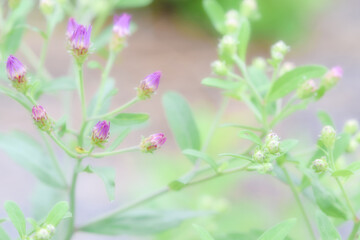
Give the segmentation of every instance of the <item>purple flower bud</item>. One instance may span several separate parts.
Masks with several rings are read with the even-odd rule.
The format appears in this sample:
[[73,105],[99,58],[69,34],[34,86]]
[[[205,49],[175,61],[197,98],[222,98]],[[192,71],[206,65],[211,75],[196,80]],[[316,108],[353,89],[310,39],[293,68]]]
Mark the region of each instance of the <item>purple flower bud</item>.
[[147,138],[144,138],[141,143],[140,146],[141,151],[147,153],[151,153],[156,150],[160,148],[166,141],[166,139],[165,135],[161,133],[157,133],[152,135]]
[[26,70],[25,66],[15,57],[12,55],[11,54],[8,58],[6,66],[8,77],[9,79],[13,81],[17,81],[19,83],[25,82],[26,80],[25,78]]
[[90,24],[87,29],[84,25],[81,25],[76,23],[75,19],[70,18],[68,25],[67,32],[69,43],[72,53],[77,59],[79,64],[82,64],[86,57],[90,46],[90,42],[91,30],[92,28]]
[[33,106],[32,111],[32,116],[36,125],[42,130],[45,131],[50,131],[52,128],[52,122],[48,117],[45,109],[40,105],[35,105],[37,106]]
[[138,89],[138,97],[141,99],[145,99],[150,97],[158,88],[161,76],[161,72],[159,71],[157,71],[149,75],[144,79],[141,81],[140,86]]
[[38,122],[42,121],[46,121],[48,118],[46,111],[41,105],[36,105],[35,107],[34,105],[32,109],[33,119]]
[[130,14],[124,13],[121,15],[115,15],[114,18],[114,22],[113,31],[118,37],[123,38],[129,35],[130,35],[130,24],[132,16]]
[[315,95],[315,93],[318,89],[318,88],[315,81],[311,79],[302,84],[297,90],[297,95],[300,99],[304,99],[309,98]]
[[343,77],[343,70],[341,67],[337,66],[334,67],[326,73],[322,80],[322,84],[327,90],[331,88],[336,85],[339,80]]
[[75,20],[74,18],[70,18],[68,22],[66,35],[69,40],[70,40],[70,39],[74,32],[77,28],[79,25]]
[[107,142],[108,139],[110,134],[109,129],[110,131],[110,122],[103,121],[99,121],[94,127],[92,133],[92,137],[91,137],[93,144],[97,145],[102,148],[102,144],[106,142]]

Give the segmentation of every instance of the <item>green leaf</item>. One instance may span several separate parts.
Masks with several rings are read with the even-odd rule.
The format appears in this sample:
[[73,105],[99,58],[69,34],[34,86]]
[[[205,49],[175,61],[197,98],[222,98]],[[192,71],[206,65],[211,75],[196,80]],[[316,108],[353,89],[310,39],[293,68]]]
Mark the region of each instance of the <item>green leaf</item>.
[[152,3],[154,1],[152,0],[117,0],[117,4],[116,2],[117,7],[122,8],[133,8],[144,7]]
[[115,169],[114,169],[110,167],[93,167],[89,165],[82,171],[89,173],[93,173],[97,175],[97,176],[101,178],[105,185],[106,191],[110,201],[113,201],[115,198],[115,180],[116,174]]
[[193,226],[198,234],[202,240],[214,240],[214,239],[206,229],[201,226],[200,226],[196,224],[193,225]]
[[213,169],[213,170],[217,171],[218,166],[214,160],[211,157],[204,153],[193,149],[186,149],[182,151],[183,153],[183,154],[194,157],[195,158],[201,159],[203,160],[210,165]]
[[283,153],[286,153],[293,149],[298,143],[299,141],[295,139],[287,139],[280,142],[280,148]]
[[261,138],[251,131],[245,130],[239,132],[239,137],[245,139],[247,139],[259,145],[262,145],[262,141]]
[[335,177],[346,177],[350,176],[354,174],[353,172],[347,169],[340,169],[342,170],[337,170],[332,173],[332,176]]
[[62,201],[63,202],[58,202],[51,210],[46,218],[45,223],[46,224],[50,224],[56,227],[68,212],[69,208],[69,206],[68,202]]
[[4,205],[5,210],[7,213],[11,221],[17,230],[21,238],[25,237],[26,235],[26,221],[23,213],[19,207],[16,203],[11,201],[7,201]]
[[127,128],[126,128],[121,132],[119,136],[115,137],[117,138],[115,139],[107,150],[108,151],[112,151],[116,149],[123,141],[128,135],[131,131],[131,128],[129,127]]
[[[177,143],[182,150],[189,149],[200,150],[200,139],[198,129],[191,110],[187,102],[180,94],[173,92],[169,92],[164,95],[162,100],[163,106],[165,110],[166,117]],[[195,160],[192,156],[189,160]]]
[[334,157],[334,160],[337,160],[341,155],[345,153],[349,145],[349,144],[351,137],[349,134],[345,133],[340,133],[342,134],[339,134],[335,142],[333,153]]
[[348,165],[346,169],[347,169],[355,173],[356,172],[360,170],[360,162],[358,161],[354,161],[356,162],[353,162],[349,165]]
[[335,126],[331,117],[324,111],[318,111],[317,115],[322,125],[325,126],[329,125],[333,127],[335,127]]
[[296,223],[296,219],[292,218],[294,219],[289,219],[278,224],[264,232],[258,239],[259,240],[281,240],[285,239],[288,234],[295,224]]
[[0,134],[0,148],[10,156],[14,161],[33,174],[41,181],[46,184],[53,187],[59,188],[63,188],[65,187],[61,181],[61,177],[54,166],[52,161],[50,161],[49,156],[45,153],[41,144],[29,135],[23,133],[17,132],[6,134]]
[[239,82],[228,81],[226,80],[215,78],[205,78],[202,80],[202,84],[207,86],[214,87],[226,90],[230,90],[238,88],[240,84],[239,83]]
[[263,94],[268,91],[268,90],[270,86],[270,81],[266,75],[266,73],[256,67],[251,66],[251,67],[248,68],[248,71],[249,77],[253,85],[260,94]]
[[319,211],[317,211],[316,216],[316,221],[319,228],[320,236],[321,234],[321,239],[326,240],[341,240],[341,236],[340,235],[330,220],[326,215]]
[[121,113],[113,117],[109,118],[109,119],[113,125],[114,124],[122,126],[131,126],[140,124],[144,123],[149,119],[149,115],[148,114],[140,113]]
[[241,21],[240,29],[238,39],[239,44],[238,45],[238,53],[241,59],[244,61],[246,60],[246,54],[248,46],[248,43],[250,39],[251,29],[250,24],[247,18],[242,18]]
[[204,216],[205,214],[204,212],[182,211],[162,211],[144,210],[142,211],[134,211],[114,214],[98,221],[89,224],[81,228],[80,231],[93,233],[96,234],[116,236],[117,235],[148,235],[157,233],[176,227],[185,220],[197,217]]
[[202,3],[203,3],[203,7],[205,11],[210,19],[212,24],[219,33],[222,34],[225,32],[225,25],[224,27],[225,19],[225,14],[224,10],[220,4],[215,0],[203,0]]
[[[103,92],[104,92],[102,96],[102,102],[101,106],[98,110],[97,114],[105,114],[109,110],[112,98],[118,91],[119,90],[115,88],[115,81],[112,79],[108,79],[105,84],[105,86]],[[92,99],[87,110],[88,116],[93,116],[95,111],[95,107],[97,103],[99,100],[99,94],[97,91],[97,93]]]
[[317,184],[313,184],[312,189],[313,187],[313,191],[316,201],[316,202],[319,207],[325,214],[329,216],[343,219],[347,219],[347,210],[337,197],[335,196],[330,192],[323,188],[319,185]]
[[9,236],[1,226],[0,228],[0,239],[3,240],[11,240]]
[[283,97],[299,87],[299,85],[308,80],[314,78],[321,78],[327,71],[326,67],[313,65],[314,66],[304,66],[296,68],[288,72],[281,76],[273,82],[271,86],[267,97],[267,101],[273,101]]
[[44,93],[57,93],[60,91],[65,91],[70,90],[68,91],[75,90],[76,88],[76,83],[73,78],[69,77],[61,77],[57,78],[52,80],[53,81],[41,82],[39,85],[35,90],[34,95],[35,99],[37,99]]
[[185,187],[186,185],[186,184],[178,180],[177,180],[170,182],[168,185],[169,188],[174,191],[178,191]]

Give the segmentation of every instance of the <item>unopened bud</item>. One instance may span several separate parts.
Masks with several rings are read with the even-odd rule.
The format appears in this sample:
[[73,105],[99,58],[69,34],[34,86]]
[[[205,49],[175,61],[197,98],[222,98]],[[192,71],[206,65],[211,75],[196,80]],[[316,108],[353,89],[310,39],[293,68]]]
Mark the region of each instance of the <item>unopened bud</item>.
[[265,143],[267,144],[272,141],[280,141],[280,140],[279,136],[275,133],[271,131],[266,137],[265,139]]
[[271,47],[271,56],[273,60],[277,62],[281,62],[284,58],[286,54],[290,51],[290,47],[286,45],[283,41],[280,41],[276,43]]
[[273,167],[272,163],[265,163],[257,167],[257,171],[262,174],[272,173],[271,172],[273,171]]
[[126,44],[126,39],[130,34],[130,25],[132,16],[130,14],[124,13],[120,16],[116,15],[114,16],[113,33],[113,37],[110,44],[110,49],[116,51],[120,51]]
[[147,138],[143,138],[140,144],[140,148],[142,152],[147,153],[151,153],[160,148],[166,142],[166,138],[164,134],[160,133],[156,134],[154,134],[150,136]]
[[10,55],[7,60],[6,67],[8,77],[12,82],[13,87],[19,91],[20,92],[25,93],[27,90],[29,86],[28,87],[28,82],[26,76],[26,69],[24,65],[14,56]]
[[279,73],[280,76],[283,75],[288,72],[294,69],[295,68],[295,64],[291,62],[285,62],[281,67]]
[[99,121],[94,127],[92,131],[92,137],[91,135],[92,144],[97,145],[95,146],[103,147],[103,144],[107,142],[109,138],[110,134],[110,122],[104,121]]
[[280,142],[276,140],[274,140],[270,141],[267,145],[267,150],[268,148],[269,153],[274,154],[279,153],[280,149]]
[[151,97],[151,96],[158,88],[161,76],[161,72],[159,71],[157,71],[147,76],[146,78],[141,81],[139,88],[137,88],[137,94],[138,98],[143,100]]
[[331,126],[326,126],[324,127],[323,127],[320,138],[323,144],[329,149],[333,147],[335,143],[336,137],[336,133],[333,127]]
[[255,58],[252,62],[252,66],[262,71],[266,71],[267,65],[266,61],[265,59],[261,57],[259,57]]
[[86,29],[86,27],[80,24],[76,23],[76,21],[72,18],[70,18],[68,23],[67,32],[66,34],[71,54],[74,56],[78,65],[82,65],[83,63],[86,59],[88,55],[91,42],[90,40],[92,27],[90,24]]
[[50,235],[51,237],[55,232],[55,227],[53,225],[49,224],[46,226],[46,228]]
[[341,79],[343,75],[343,71],[341,67],[337,66],[335,67],[334,67],[329,71],[326,73],[321,82],[321,84],[326,88],[324,89],[328,90],[337,84],[340,79]]
[[226,76],[228,73],[228,67],[227,67],[225,62],[223,61],[218,60],[214,61],[211,65],[212,69],[214,73],[220,76]]
[[311,79],[305,82],[298,88],[297,92],[297,96],[301,99],[306,99],[312,97],[316,93],[317,89],[318,89],[314,80]]
[[46,132],[50,132],[52,130],[52,126],[53,126],[52,122],[48,117],[45,109],[40,105],[37,105],[32,108],[32,116],[34,120],[35,125],[40,129]]
[[354,135],[359,129],[359,124],[357,120],[355,119],[351,119],[349,120],[345,123],[344,130],[347,133],[351,135]]
[[40,3],[40,9],[44,15],[49,15],[53,13],[54,12],[55,4],[54,0],[41,0]]
[[266,160],[266,154],[260,149],[257,150],[256,149],[253,155],[253,160],[256,162],[260,163],[264,163]]
[[314,160],[312,164],[312,168],[316,171],[315,172],[319,173],[326,172],[328,169],[328,164],[325,157],[322,157],[322,158]]
[[220,56],[225,58],[228,59],[232,59],[235,54],[237,50],[237,41],[234,37],[229,35],[225,35],[220,41],[219,45],[218,47]]
[[355,152],[358,147],[359,143],[355,140],[357,139],[351,139],[348,145],[346,150],[348,153],[352,153]]
[[228,33],[232,33],[236,32],[239,28],[240,24],[239,19],[240,21],[239,14],[236,10],[231,10],[226,13],[225,25],[227,34]]
[[256,16],[258,13],[258,8],[256,0],[243,0],[240,6],[240,11],[241,15],[245,16],[246,17],[251,18],[256,17]]
[[47,229],[43,228],[39,229],[35,234],[35,240],[49,240],[51,236]]

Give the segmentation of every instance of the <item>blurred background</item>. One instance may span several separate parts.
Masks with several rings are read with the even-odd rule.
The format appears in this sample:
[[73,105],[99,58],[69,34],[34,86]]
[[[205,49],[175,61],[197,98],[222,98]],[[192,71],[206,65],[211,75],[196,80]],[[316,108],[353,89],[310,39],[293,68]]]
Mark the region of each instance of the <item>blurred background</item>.
[[[85,160],[90,164],[97,166],[112,166],[116,168],[116,200],[109,203],[103,183],[96,175],[80,174],[77,191],[77,224],[84,223],[104,212],[156,190],[176,179],[191,168],[191,163],[182,155],[169,129],[161,102],[162,95],[169,90],[179,92],[187,98],[191,105],[202,136],[205,137],[221,98],[219,90],[201,86],[201,80],[211,74],[210,63],[216,59],[218,38],[202,8],[200,0],[152,0],[137,9],[126,5],[114,10],[118,14],[125,11],[132,14],[137,27],[135,33],[130,37],[128,46],[118,58],[111,74],[119,91],[112,104],[113,108],[126,102],[136,94],[134,89],[145,76],[159,69],[163,74],[158,93],[150,100],[134,105],[128,111],[149,113],[151,117],[150,123],[132,133],[120,147],[137,145],[142,137],[157,132],[163,132],[168,136],[168,140],[161,150],[152,155],[133,153],[102,159]],[[356,0],[258,0],[261,18],[252,22],[253,30],[247,62],[251,62],[256,56],[269,57],[269,48],[276,41],[283,40],[292,47],[287,59],[297,65],[308,64],[322,64],[328,67],[339,65],[344,68],[344,79],[319,102],[289,118],[275,130],[283,138],[299,138],[304,140],[303,148],[315,143],[321,127],[316,115],[317,111],[324,110],[330,113],[340,130],[347,118],[359,119],[360,109],[356,106],[360,98],[358,92],[360,85],[360,13],[360,1]],[[232,237],[224,233],[250,232],[267,228],[287,218],[298,216],[299,220],[292,233],[293,239],[307,239],[305,228],[289,188],[272,176],[252,173],[242,173],[229,176],[169,194],[150,203],[144,207],[156,209],[177,209],[211,210],[217,213],[203,218],[188,220],[179,227],[154,236],[131,236],[109,237],[79,233],[74,236],[74,240],[120,239],[125,240],[179,240],[198,239],[191,224],[197,223],[203,226],[219,239],[245,239],[238,235]],[[49,204],[64,197],[40,185],[32,175],[14,162],[4,151],[0,150],[0,206],[7,200],[16,201],[28,216],[41,216],[41,211],[47,211]],[[16,130],[24,131],[37,138],[41,139],[28,113],[16,102],[4,95],[0,95],[0,134]],[[67,18],[56,27],[50,41],[45,67],[55,79],[68,73],[73,59],[66,51],[65,36]],[[41,97],[40,102],[56,120],[63,115],[63,106],[72,105],[73,127],[78,129],[81,119],[78,95],[64,91]],[[238,140],[231,130],[219,129],[211,143],[210,153],[214,154],[228,150],[245,149],[246,144]],[[231,101],[222,121],[251,125],[255,119],[242,103]],[[14,55],[24,60],[24,44],[36,54],[40,55],[43,39],[36,32],[26,31],[19,50]],[[85,69],[86,95],[88,102],[97,89],[101,75],[100,69]],[[30,13],[27,24],[44,30],[46,21],[36,5]],[[106,1],[91,1],[79,0],[76,4],[90,5],[89,11],[101,10]],[[219,0],[226,9],[237,8],[240,0]],[[71,173],[63,152],[55,146],[56,153],[68,171],[69,178]],[[73,17],[83,24],[88,24],[86,14],[76,11]],[[90,60],[106,62],[101,53],[90,55]],[[340,229],[343,234],[347,234],[350,226],[344,224]],[[103,20],[109,27],[112,23],[111,17]],[[30,71],[34,70],[29,62],[23,61]],[[6,229],[14,233],[14,229],[7,223]],[[0,219],[5,215],[4,209],[0,208]],[[61,100],[65,94],[67,100]]]

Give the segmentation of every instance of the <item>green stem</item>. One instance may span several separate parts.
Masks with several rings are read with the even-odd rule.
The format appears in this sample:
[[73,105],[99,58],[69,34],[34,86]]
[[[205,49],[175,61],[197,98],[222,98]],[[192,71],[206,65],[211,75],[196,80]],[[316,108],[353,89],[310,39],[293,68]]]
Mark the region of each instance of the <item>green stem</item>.
[[121,112],[132,105],[136,103],[141,100],[137,97],[134,98],[120,107],[106,114],[89,118],[88,120],[91,120],[104,119],[108,118]]
[[50,155],[51,159],[52,160],[56,170],[61,177],[65,187],[66,185],[67,187],[67,181],[65,176],[64,173],[61,168],[58,160],[53,150],[53,149],[50,144],[47,140],[45,135],[44,132],[41,132],[41,134],[45,143],[46,146]]
[[[358,220],[356,213],[346,192],[343,186],[343,185],[338,177],[334,177],[341,191],[343,197],[352,215],[354,223],[356,223]],[[333,171],[336,171],[335,158],[334,160],[333,152],[333,148],[327,148],[328,152],[330,165]]]
[[37,80],[44,75],[43,74],[44,65],[48,49],[49,41],[49,35],[45,40],[42,47],[39,63],[37,70],[36,80],[37,78]]
[[102,78],[100,84],[98,92],[98,96],[96,106],[95,104],[94,112],[92,112],[96,115],[102,105],[104,94],[105,85],[107,81],[111,70],[116,58],[116,53],[112,51],[110,51],[109,57],[107,60],[107,62],[104,70],[102,74]]
[[85,94],[84,87],[83,72],[82,65],[78,65],[78,69],[79,85],[79,90],[81,102],[82,116],[83,122],[86,121],[87,116],[86,113],[86,105]]
[[207,149],[215,132],[222,117],[229,103],[230,99],[224,96],[220,107],[209,130],[208,133],[208,134],[202,146],[201,150],[202,152],[206,152]]
[[58,146],[64,150],[70,157],[75,158],[79,158],[79,156],[74,152],[73,152],[69,149],[58,139],[57,138],[54,134],[55,133],[48,133],[48,134]]
[[301,201],[297,190],[286,168],[284,167],[282,168],[285,175],[288,183],[291,189],[295,199],[300,209],[310,234],[312,239],[316,240],[316,237],[312,228],[309,218]]
[[81,160],[77,160],[77,162],[74,168],[73,174],[71,187],[70,192],[70,199],[69,197],[70,204],[70,208],[69,210],[72,214],[72,216],[69,221],[69,227],[66,236],[65,240],[69,240],[71,239],[74,232],[75,227],[76,207],[76,185],[79,172],[80,172]]
[[109,152],[95,153],[90,155],[91,157],[98,158],[102,157],[107,156],[115,155],[123,153],[136,151],[140,150],[139,147],[140,146],[133,146],[135,147],[131,147],[127,148],[114,151]]
[[[150,194],[135,201],[131,203],[118,208],[107,214],[92,221],[88,223],[83,226],[79,227],[80,230],[87,227],[89,225],[107,218],[132,209],[135,208],[140,205],[147,203],[171,191],[171,189],[170,188],[166,186]],[[246,170],[250,163],[243,166],[227,170],[221,173],[209,176],[196,180],[185,185],[183,188],[188,188],[186,187],[192,186],[220,177]]]
[[360,221],[356,221],[358,222],[355,222],[352,230],[348,238],[348,240],[355,240],[357,236],[358,230],[359,232],[360,225]]

